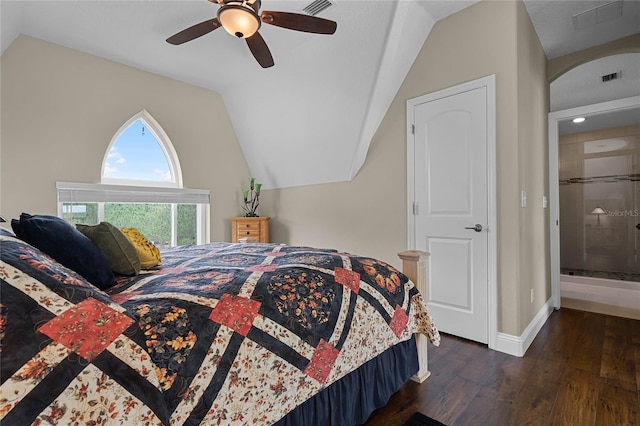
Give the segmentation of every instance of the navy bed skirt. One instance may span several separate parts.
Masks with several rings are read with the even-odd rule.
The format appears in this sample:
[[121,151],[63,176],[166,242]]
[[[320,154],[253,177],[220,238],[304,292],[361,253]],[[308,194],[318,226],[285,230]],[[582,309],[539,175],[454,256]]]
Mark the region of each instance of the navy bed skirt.
[[324,426],[339,426],[358,425],[364,423],[375,409],[385,406],[392,394],[396,392],[419,368],[415,335],[412,338],[390,348],[377,357],[369,361],[356,370],[331,385],[296,408],[276,423],[276,426],[309,426],[313,425]]

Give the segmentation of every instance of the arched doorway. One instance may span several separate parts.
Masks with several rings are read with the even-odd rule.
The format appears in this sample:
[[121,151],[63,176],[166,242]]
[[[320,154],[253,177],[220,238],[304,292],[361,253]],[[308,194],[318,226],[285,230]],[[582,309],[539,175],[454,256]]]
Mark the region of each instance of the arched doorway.
[[[561,160],[559,154],[560,134],[583,134],[590,130],[624,126],[639,120],[640,94],[640,53],[627,53],[601,57],[575,67],[551,82],[551,112],[549,116],[549,156],[551,219],[550,233],[552,294],[555,308],[559,308],[561,304],[561,276],[560,272],[562,255],[560,224],[570,222],[566,213],[561,216],[560,207],[560,183],[579,185],[573,187],[579,190],[581,203],[573,214],[577,218],[572,225],[574,233],[583,232],[573,237],[581,242],[576,260],[592,265],[594,256],[602,260],[606,251],[613,250],[613,246],[596,248],[596,243],[600,237],[607,237],[613,244],[613,235],[597,234],[613,229],[605,229],[601,215],[594,214],[600,211],[590,205],[611,197],[596,194],[613,194],[620,191],[611,187],[597,189],[596,185],[605,185],[606,179],[598,179],[598,174],[606,177],[606,173],[594,173],[606,163],[625,161],[613,148],[608,151],[601,147],[591,151],[583,146],[581,152],[575,145],[573,150],[580,153],[580,157],[588,160],[587,173],[595,176],[569,176],[571,167],[567,166],[567,160]],[[579,129],[570,120],[578,116],[586,117],[587,126]],[[635,174],[633,166],[622,175]],[[564,247],[565,260],[569,252]],[[567,185],[561,189],[566,193]],[[573,97],[566,94],[573,93]]]

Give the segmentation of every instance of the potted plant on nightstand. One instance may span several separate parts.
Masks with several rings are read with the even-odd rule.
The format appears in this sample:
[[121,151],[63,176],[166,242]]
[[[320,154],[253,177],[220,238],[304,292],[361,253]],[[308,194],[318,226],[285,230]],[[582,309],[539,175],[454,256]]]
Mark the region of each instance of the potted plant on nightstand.
[[259,205],[259,200],[262,184],[256,182],[255,178],[251,177],[249,180],[249,189],[242,189],[243,201],[242,208],[244,212],[244,217],[231,217],[231,228],[232,242],[259,243],[267,243],[270,241],[269,230],[269,217],[260,217],[256,212]]
[[259,205],[259,198],[262,184],[256,182],[254,177],[249,178],[249,188],[242,190],[243,194],[243,198],[244,204],[242,207],[245,213],[245,217],[258,217],[256,210]]

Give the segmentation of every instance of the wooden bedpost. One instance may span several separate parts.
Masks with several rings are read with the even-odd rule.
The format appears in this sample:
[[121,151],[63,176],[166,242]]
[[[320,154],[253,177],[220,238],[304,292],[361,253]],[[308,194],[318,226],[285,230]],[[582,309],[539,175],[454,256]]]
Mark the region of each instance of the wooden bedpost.
[[[430,253],[416,250],[403,251],[397,254],[402,259],[403,267],[402,265],[403,273],[414,283],[426,302],[427,298],[427,259]],[[421,383],[427,379],[431,374],[428,368],[428,358],[427,354],[428,340],[426,336],[420,334],[416,336],[417,350],[418,350],[419,370],[411,379],[416,382]]]

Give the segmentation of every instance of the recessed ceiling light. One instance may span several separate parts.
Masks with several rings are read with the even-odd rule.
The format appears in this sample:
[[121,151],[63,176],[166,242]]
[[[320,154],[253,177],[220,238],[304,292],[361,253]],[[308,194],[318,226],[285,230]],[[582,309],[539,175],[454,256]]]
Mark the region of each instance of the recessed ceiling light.
[[575,123],[581,123],[585,121],[587,119],[584,117],[577,117],[572,120],[574,124]]

